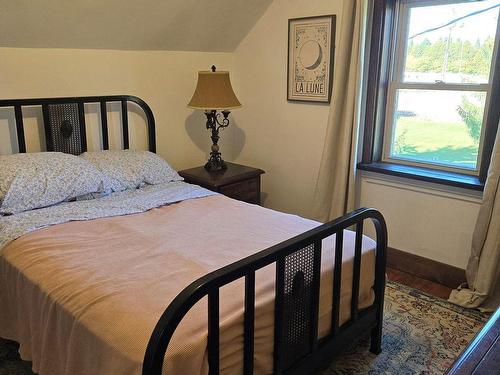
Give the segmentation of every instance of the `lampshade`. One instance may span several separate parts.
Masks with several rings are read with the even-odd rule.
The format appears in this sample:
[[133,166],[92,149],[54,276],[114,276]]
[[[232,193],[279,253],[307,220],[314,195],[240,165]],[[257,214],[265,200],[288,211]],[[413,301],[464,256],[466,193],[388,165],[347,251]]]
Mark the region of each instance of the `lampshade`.
[[232,88],[228,71],[218,71],[214,72],[210,71],[198,71],[198,82],[193,96],[188,104],[188,107],[196,109],[210,110],[231,109],[241,107],[241,104],[237,98]]

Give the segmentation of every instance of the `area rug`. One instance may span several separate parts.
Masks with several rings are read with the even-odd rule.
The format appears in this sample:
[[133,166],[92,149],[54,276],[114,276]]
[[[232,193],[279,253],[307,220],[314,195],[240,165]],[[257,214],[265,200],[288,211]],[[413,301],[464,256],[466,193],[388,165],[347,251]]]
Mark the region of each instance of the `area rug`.
[[[389,281],[387,284],[385,302],[384,331],[382,353],[377,356],[369,352],[369,340],[366,338],[346,349],[344,353],[335,358],[329,368],[323,371],[321,375],[395,374],[402,375],[425,374],[443,374],[463,349],[486,322],[488,315],[472,310],[464,309],[417,290]],[[19,358],[17,343],[8,340],[0,339],[0,375],[33,375],[30,362],[23,361]]]
[[344,353],[334,359],[332,365],[321,375],[380,374],[390,374],[407,375],[420,374],[424,375],[444,374],[457,357],[487,321],[489,315],[475,310],[465,309],[423,292],[388,280],[385,297],[382,354],[376,355],[369,352],[369,339],[367,338],[346,349]]

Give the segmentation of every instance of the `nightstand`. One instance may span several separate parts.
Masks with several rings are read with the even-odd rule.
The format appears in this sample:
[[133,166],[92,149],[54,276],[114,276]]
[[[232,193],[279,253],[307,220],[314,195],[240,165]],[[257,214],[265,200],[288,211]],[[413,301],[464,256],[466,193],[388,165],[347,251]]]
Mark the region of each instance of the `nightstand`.
[[266,173],[263,170],[242,165],[226,162],[227,169],[219,171],[207,171],[203,166],[179,171],[179,173],[185,180],[185,182],[199,185],[213,191],[218,192],[232,198],[250,203],[260,204],[260,199],[261,183],[260,178],[261,174]]

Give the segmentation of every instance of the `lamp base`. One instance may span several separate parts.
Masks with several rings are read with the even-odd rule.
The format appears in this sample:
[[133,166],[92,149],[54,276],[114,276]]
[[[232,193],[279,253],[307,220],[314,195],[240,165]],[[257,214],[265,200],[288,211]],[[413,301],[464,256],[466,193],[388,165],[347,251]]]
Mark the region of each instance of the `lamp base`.
[[218,171],[227,169],[227,164],[221,159],[217,160],[210,160],[205,164],[204,168],[208,171]]
[[206,110],[205,114],[207,118],[206,128],[211,130],[211,139],[213,143],[211,147],[211,151],[209,160],[205,165],[205,169],[208,171],[218,171],[227,169],[227,165],[222,158],[219,149],[218,140],[219,142],[219,130],[225,128],[229,125],[229,121],[228,116],[231,112],[226,110],[221,111],[223,119],[219,122],[219,115],[216,110]]

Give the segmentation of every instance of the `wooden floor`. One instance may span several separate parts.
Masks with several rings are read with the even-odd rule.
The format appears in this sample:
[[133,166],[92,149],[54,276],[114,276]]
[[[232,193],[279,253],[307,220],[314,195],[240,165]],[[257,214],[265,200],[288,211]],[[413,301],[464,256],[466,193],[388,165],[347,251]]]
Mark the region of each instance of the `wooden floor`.
[[388,279],[399,283],[425,292],[437,297],[448,299],[452,289],[446,286],[424,279],[418,277],[405,272],[400,271],[393,268],[387,268]]

